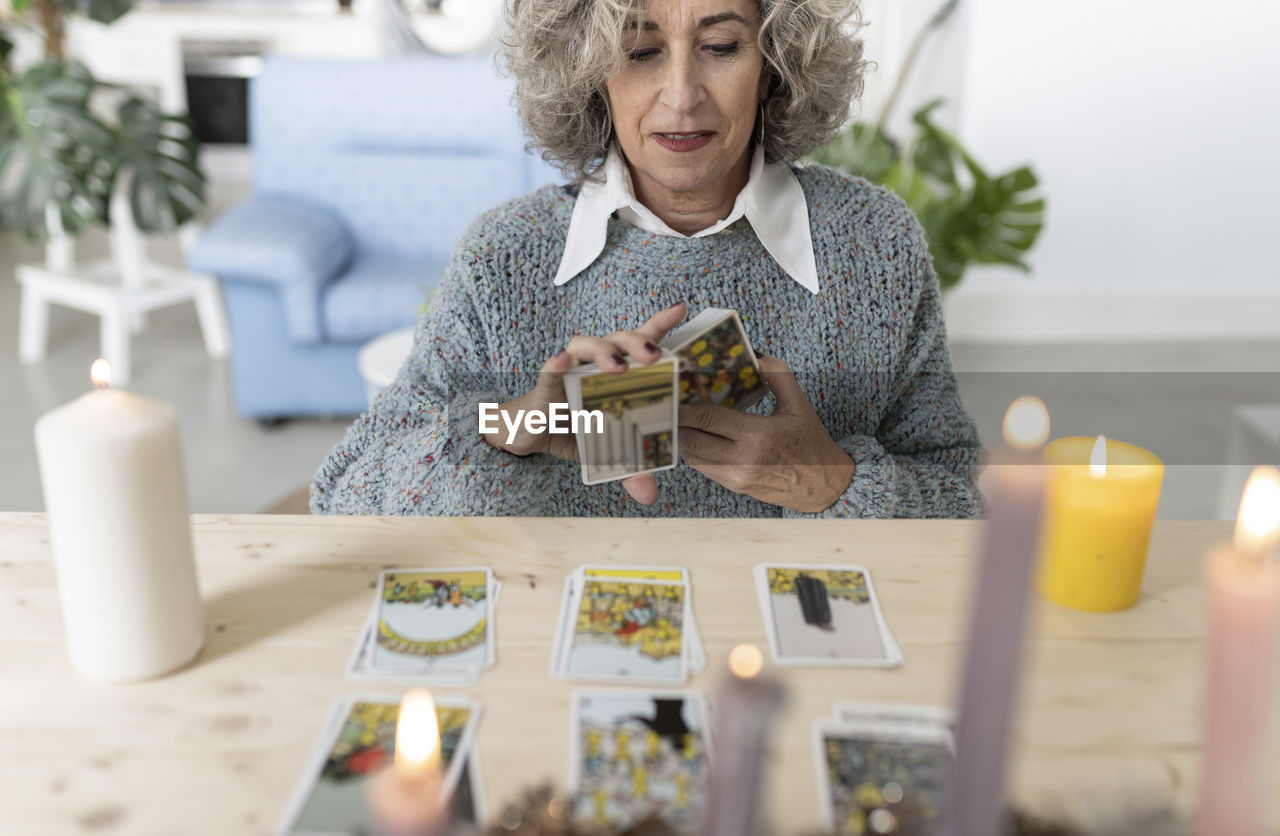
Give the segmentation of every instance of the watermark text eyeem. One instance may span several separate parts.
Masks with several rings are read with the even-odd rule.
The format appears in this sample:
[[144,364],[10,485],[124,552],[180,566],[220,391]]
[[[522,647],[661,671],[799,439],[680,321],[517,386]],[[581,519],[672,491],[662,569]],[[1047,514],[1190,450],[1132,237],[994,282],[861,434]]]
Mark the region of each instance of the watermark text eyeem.
[[512,445],[521,428],[532,434],[604,433],[604,413],[599,410],[571,410],[568,403],[550,403],[546,412],[534,409],[526,410],[515,410],[514,414],[500,409],[500,404],[493,402],[480,402],[479,407],[479,430],[481,434],[500,433],[499,420],[507,431],[507,443]]

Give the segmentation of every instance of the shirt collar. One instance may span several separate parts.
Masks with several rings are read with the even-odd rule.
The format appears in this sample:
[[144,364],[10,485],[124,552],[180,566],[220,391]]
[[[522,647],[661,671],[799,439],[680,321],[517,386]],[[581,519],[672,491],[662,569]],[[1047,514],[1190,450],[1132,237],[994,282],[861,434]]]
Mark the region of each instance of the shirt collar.
[[649,232],[673,237],[703,237],[717,233],[743,217],[747,219],[763,246],[789,276],[814,294],[820,292],[807,207],[802,189],[792,170],[785,163],[765,163],[763,149],[758,145],[753,156],[748,182],[739,194],[729,215],[711,226],[690,236],[675,231],[635,198],[629,172],[617,147],[611,148],[603,167],[604,180],[586,180],[580,189],[568,230],[564,252],[554,283],[559,287],[577,276],[597,259],[605,247],[609,217],[616,211],[621,219]]

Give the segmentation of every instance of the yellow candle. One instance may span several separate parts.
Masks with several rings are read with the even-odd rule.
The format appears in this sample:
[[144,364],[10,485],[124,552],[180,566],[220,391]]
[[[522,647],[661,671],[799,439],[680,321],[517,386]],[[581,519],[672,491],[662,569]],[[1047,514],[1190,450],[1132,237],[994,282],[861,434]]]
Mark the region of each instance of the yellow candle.
[[1045,461],[1050,471],[1041,543],[1040,594],[1059,605],[1087,611],[1114,611],[1131,607],[1139,597],[1152,525],[1162,483],[1163,467],[1161,461],[1145,449],[1112,440],[1074,437],[1058,439],[1045,447]]

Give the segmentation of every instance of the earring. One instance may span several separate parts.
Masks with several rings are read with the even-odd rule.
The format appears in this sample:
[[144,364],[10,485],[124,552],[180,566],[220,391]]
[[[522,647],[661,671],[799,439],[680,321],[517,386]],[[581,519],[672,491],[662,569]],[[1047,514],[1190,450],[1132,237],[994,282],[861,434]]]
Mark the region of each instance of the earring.
[[765,131],[765,114],[764,112],[763,103],[761,103],[759,108],[758,125],[759,123],[758,140],[758,145],[763,147],[765,139],[764,135]]

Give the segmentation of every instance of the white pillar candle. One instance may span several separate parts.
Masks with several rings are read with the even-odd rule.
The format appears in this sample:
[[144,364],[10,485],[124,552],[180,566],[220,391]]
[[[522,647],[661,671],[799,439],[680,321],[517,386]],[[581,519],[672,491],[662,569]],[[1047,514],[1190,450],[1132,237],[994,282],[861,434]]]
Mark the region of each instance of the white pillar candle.
[[35,426],[36,445],[67,642],[72,665],[82,675],[94,680],[123,681],[156,677],[188,663],[203,645],[202,618],[180,450],[177,413],[171,406],[109,387],[110,370],[100,359],[93,368],[95,390],[43,416]]

